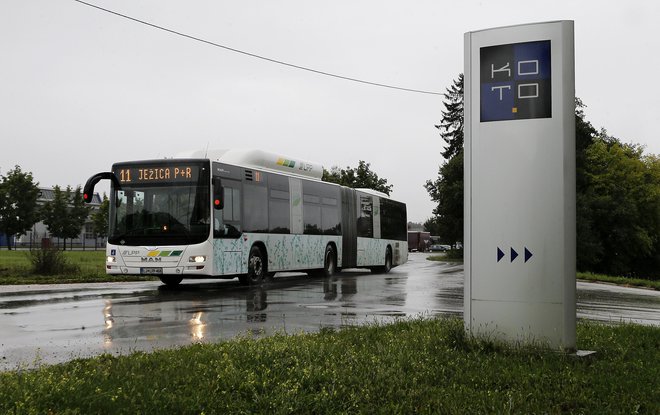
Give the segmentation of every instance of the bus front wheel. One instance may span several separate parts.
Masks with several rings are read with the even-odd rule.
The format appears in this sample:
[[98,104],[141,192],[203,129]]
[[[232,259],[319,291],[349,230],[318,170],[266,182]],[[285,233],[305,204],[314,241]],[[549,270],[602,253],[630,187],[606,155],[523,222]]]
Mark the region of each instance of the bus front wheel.
[[173,287],[179,285],[183,279],[182,277],[174,276],[161,276],[159,277],[161,281],[161,282],[167,286]]
[[246,275],[239,277],[239,281],[244,285],[257,285],[262,283],[267,273],[266,266],[265,257],[261,250],[258,246],[253,246],[250,251],[248,262],[248,272]]

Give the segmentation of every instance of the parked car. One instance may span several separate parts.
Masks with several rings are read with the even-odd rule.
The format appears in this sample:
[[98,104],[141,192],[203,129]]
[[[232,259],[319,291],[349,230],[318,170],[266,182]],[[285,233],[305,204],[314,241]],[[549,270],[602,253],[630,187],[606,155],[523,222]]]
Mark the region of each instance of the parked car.
[[451,247],[449,245],[439,244],[434,244],[430,246],[430,251],[433,252],[443,252],[449,250]]

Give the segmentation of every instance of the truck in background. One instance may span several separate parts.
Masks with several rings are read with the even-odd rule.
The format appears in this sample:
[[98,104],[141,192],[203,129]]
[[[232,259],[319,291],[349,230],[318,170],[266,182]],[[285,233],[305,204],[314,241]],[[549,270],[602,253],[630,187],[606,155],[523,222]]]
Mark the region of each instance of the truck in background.
[[408,231],[408,248],[409,252],[427,252],[431,244],[431,237],[430,232],[418,231]]

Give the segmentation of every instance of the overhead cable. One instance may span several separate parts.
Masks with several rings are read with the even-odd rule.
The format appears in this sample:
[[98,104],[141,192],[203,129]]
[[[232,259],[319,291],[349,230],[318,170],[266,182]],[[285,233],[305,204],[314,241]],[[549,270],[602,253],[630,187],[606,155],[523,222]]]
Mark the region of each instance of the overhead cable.
[[293,68],[326,76],[369,85],[410,92],[434,95],[445,95],[439,92],[414,89],[379,83],[364,80],[340,75],[294,64],[252,53],[241,50],[200,38],[155,24],[142,20],[80,0],[73,0],[73,1],[116,16],[185,38],[244,55]]

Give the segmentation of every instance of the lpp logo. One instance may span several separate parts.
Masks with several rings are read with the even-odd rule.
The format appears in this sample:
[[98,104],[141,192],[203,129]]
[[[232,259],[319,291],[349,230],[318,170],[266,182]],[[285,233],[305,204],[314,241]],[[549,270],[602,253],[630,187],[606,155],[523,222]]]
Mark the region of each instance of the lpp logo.
[[480,95],[481,101],[480,118],[482,122],[552,117],[551,86],[551,44],[550,40],[502,45],[480,48]]

